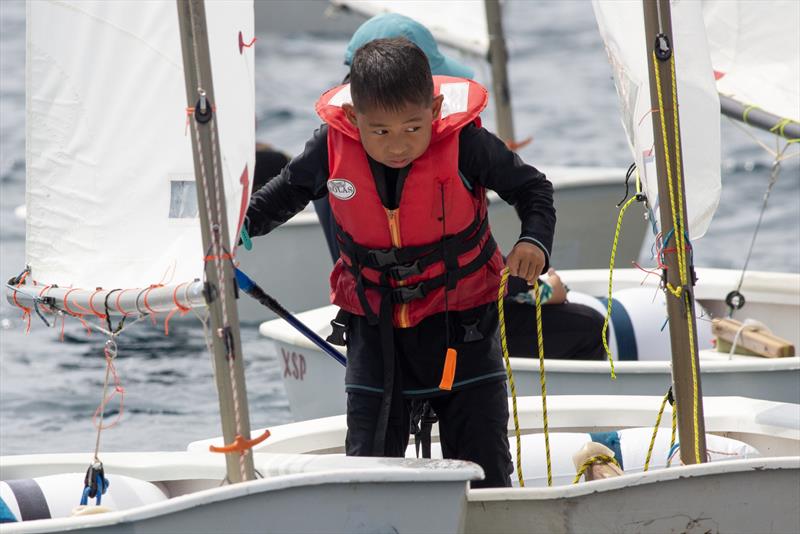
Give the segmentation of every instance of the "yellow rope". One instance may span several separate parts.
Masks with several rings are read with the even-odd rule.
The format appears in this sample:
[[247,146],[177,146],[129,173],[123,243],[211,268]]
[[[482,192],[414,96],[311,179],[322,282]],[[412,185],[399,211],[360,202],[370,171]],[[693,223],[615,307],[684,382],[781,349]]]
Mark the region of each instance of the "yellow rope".
[[[670,392],[668,391],[664,396],[660,409],[658,413],[652,436],[649,446],[644,466],[642,471],[648,471],[657,435],[663,413],[669,398]],[[673,414],[675,413],[673,409]]]
[[618,461],[612,456],[604,455],[600,454],[589,458],[582,463],[578,471],[574,480],[573,479],[573,484],[577,484],[586,471],[591,465],[596,464],[605,464],[612,463],[618,467],[620,467]]
[[[625,212],[632,203],[637,200],[637,196],[633,196],[623,205],[619,213],[612,245],[609,269],[607,309],[602,331],[602,340],[611,368],[611,378],[616,379],[613,357],[608,342],[608,328],[611,315],[612,303],[613,273],[617,248],[623,217]],[[637,190],[641,187],[637,174]]]
[[[673,399],[672,410],[672,424],[670,445],[669,450],[671,451],[676,441],[677,421],[677,402]],[[667,463],[667,467],[670,467],[672,461],[668,459]]]
[[745,108],[742,115],[742,121],[746,124],[748,124],[748,116],[751,111],[755,109],[761,109],[760,107],[753,105],[749,105],[745,107]]
[[548,420],[546,400],[546,386],[544,362],[543,335],[541,305],[541,300],[539,294],[538,278],[534,283],[534,290],[536,309],[536,314],[538,345],[541,389],[543,418],[543,428],[545,443],[547,471],[548,486],[552,486],[552,472],[550,446],[549,441]]
[[780,136],[786,138],[786,139],[788,144],[800,142],[800,138],[796,138],[792,139],[786,137],[785,130],[786,126],[792,123],[796,123],[798,122],[785,118],[774,125],[770,130],[770,132],[775,133]]
[[[659,105],[659,121],[661,126],[662,140],[664,147],[667,177],[671,209],[673,220],[677,227],[674,231],[676,249],[681,287],[676,288],[670,284],[666,284],[669,291],[677,298],[682,297],[682,289],[689,284],[686,266],[686,234],[684,226],[684,222],[676,205],[675,192],[676,188],[673,183],[669,147],[664,116],[664,107],[662,89],[657,57],[653,51],[653,59]],[[694,345],[694,332],[690,307],[685,305],[686,316],[689,338],[693,388],[693,419],[695,450],[695,461],[700,464],[699,437],[699,419],[698,415],[699,407],[698,383]],[[672,81],[672,92],[674,139],[676,154],[676,172],[677,190],[679,206],[683,206],[683,182],[681,170],[679,125],[678,120],[677,87],[673,53],[670,57],[670,65]]]
[[505,268],[502,273],[498,294],[498,309],[499,329],[501,345],[512,396],[512,407],[515,430],[516,442],[516,455],[517,473],[520,487],[524,487],[524,480],[522,471],[521,446],[521,436],[518,415],[516,392],[514,379],[507,346],[505,320],[504,317],[504,298],[509,274],[509,270]]

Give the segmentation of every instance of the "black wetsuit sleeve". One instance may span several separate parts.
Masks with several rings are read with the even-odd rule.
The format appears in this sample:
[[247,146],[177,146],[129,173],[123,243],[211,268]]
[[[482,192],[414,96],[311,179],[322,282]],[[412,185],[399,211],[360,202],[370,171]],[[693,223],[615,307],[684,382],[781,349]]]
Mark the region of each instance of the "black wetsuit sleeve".
[[521,221],[521,231],[519,239],[533,243],[544,250],[549,267],[549,256],[552,248],[556,217],[553,201],[553,187],[544,174],[532,166],[524,163],[518,155],[507,147],[503,141],[485,129],[474,125],[470,125],[461,130],[459,148],[459,169],[469,182],[497,192],[500,197],[515,208]]
[[260,236],[268,233],[304,209],[309,202],[324,197],[327,193],[326,183],[329,175],[327,136],[327,125],[323,125],[315,131],[312,138],[306,143],[304,151],[290,161],[277,177],[269,181],[257,191],[252,194],[247,212],[247,231],[252,236]]

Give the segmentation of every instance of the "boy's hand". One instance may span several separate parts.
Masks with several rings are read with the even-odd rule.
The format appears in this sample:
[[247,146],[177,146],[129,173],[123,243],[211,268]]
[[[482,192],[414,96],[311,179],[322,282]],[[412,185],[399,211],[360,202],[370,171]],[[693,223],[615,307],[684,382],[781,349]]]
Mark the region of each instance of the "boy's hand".
[[537,246],[531,243],[524,241],[519,241],[514,247],[508,256],[506,262],[509,269],[510,275],[525,279],[531,286],[541,273],[546,263],[544,252]]

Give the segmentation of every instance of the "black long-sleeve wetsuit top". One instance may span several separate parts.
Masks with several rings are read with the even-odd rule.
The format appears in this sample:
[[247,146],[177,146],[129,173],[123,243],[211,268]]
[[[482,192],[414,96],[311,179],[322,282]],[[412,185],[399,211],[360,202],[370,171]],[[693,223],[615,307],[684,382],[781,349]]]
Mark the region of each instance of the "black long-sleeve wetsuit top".
[[[472,124],[463,128],[459,135],[459,158],[458,167],[466,186],[472,188],[476,185],[493,190],[505,201],[514,206],[522,222],[520,240],[532,242],[545,252],[548,265],[553,239],[556,217],[553,205],[553,187],[542,173],[532,166],[526,164],[498,138],[484,128]],[[322,198],[328,194],[327,183],[329,176],[327,135],[328,127],[324,123],[306,144],[303,153],[293,158],[278,176],[270,181],[252,195],[247,213],[247,229],[251,236],[264,235],[285,222],[304,209],[310,201]],[[377,180],[386,180],[377,187],[387,208],[394,209],[399,202],[400,191],[394,194],[399,173],[370,159],[370,165]]]

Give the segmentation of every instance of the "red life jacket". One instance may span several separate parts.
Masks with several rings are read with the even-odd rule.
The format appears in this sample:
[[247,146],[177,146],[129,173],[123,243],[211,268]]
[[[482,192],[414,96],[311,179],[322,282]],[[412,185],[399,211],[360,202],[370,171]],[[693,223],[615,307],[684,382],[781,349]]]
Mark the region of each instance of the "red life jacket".
[[349,84],[325,92],[316,105],[317,112],[328,125],[329,176],[328,185],[331,208],[338,227],[337,236],[341,253],[331,275],[331,301],[345,311],[373,318],[378,316],[383,296],[393,299],[393,326],[402,328],[414,326],[426,317],[445,311],[445,290],[448,310],[466,310],[496,300],[504,260],[489,230],[485,192],[480,186],[471,191],[463,183],[458,170],[459,131],[466,125],[480,121],[479,115],[487,103],[487,90],[475,82],[458,78],[434,76],[435,94],[445,94],[441,116],[434,121],[431,141],[427,151],[413,162],[403,186],[398,208],[391,211],[383,206],[357,128],[350,123],[341,107],[342,103],[350,102]]

